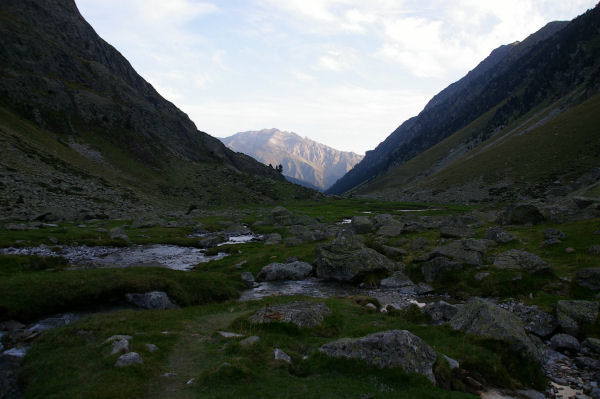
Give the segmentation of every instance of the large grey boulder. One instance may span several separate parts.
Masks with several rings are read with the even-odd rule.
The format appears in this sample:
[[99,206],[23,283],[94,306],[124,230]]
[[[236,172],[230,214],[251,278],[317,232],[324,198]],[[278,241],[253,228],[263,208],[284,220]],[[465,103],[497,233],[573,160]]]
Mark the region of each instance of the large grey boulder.
[[555,308],[555,315],[558,323],[562,330],[571,335],[576,336],[578,335],[582,324],[590,324],[595,322],[598,317],[599,307],[598,302],[578,300],[561,300],[556,303]]
[[460,263],[452,261],[444,256],[439,256],[423,263],[421,269],[424,279],[427,283],[431,283],[437,280],[440,275],[445,272],[450,271],[463,269]]
[[290,263],[272,263],[262,268],[257,277],[258,281],[269,281],[292,280],[302,280],[309,276],[312,271],[312,266],[305,262],[299,261],[295,261]]
[[550,271],[550,265],[535,254],[525,251],[512,249],[496,256],[494,262],[494,266],[501,269],[518,270],[533,274],[536,273],[545,273]]
[[556,334],[551,338],[550,343],[550,347],[555,350],[567,350],[572,351],[576,353],[580,351],[581,346],[578,340],[574,337],[570,335],[566,334]]
[[277,322],[290,323],[294,324],[300,328],[311,328],[320,325],[327,315],[332,314],[331,310],[323,303],[315,303],[304,301],[296,301],[285,304],[268,306],[258,311],[248,319],[253,323],[261,324],[273,322]]
[[315,262],[316,273],[319,278],[329,279],[347,282],[354,281],[359,281],[365,274],[373,272],[390,272],[394,270],[395,264],[388,258],[374,250],[366,247],[350,230],[341,230],[336,236],[331,244],[322,246],[317,249],[317,258]]
[[496,244],[492,241],[488,240],[470,239],[461,239],[463,240],[454,241],[438,248],[434,249],[431,254],[432,256],[441,255],[469,265],[479,265],[483,264],[484,255],[492,245]]
[[250,272],[242,272],[240,277],[243,283],[246,287],[251,288],[255,286],[255,279],[252,273]]
[[126,294],[126,299],[131,303],[141,308],[155,310],[159,310],[172,309],[177,307],[177,305],[173,303],[165,292],[161,291],[153,291],[145,293],[130,293]]
[[553,316],[549,313],[542,311],[536,305],[528,306],[518,302],[511,302],[500,305],[517,316],[523,322],[525,330],[528,332],[543,338],[550,336],[555,331],[558,326]]
[[383,288],[400,288],[410,286],[416,285],[410,280],[410,278],[400,271],[396,271],[389,277],[381,280],[380,285]]
[[503,225],[513,225],[536,224],[543,222],[545,218],[538,208],[531,204],[518,204],[516,205],[509,205],[499,217],[498,222]]
[[517,240],[517,237],[510,233],[499,227],[492,227],[487,229],[484,235],[484,239],[492,240],[497,243],[502,244],[508,243]]
[[532,339],[528,336],[520,319],[506,310],[494,304],[483,299],[474,297],[472,298],[458,310],[457,314],[451,319],[449,324],[453,329],[483,337],[495,339],[507,342],[515,351],[525,351],[539,361],[541,354]]
[[266,221],[269,224],[285,226],[290,226],[296,223],[298,219],[295,215],[285,208],[281,206],[277,206],[271,210],[270,214],[267,216]]
[[580,286],[596,291],[600,290],[600,266],[595,268],[587,268],[578,270],[574,274],[574,282]]
[[351,226],[354,231],[358,234],[364,234],[371,233],[374,229],[374,224],[372,220],[367,216],[362,215],[360,216],[356,216],[352,217],[351,222]]
[[424,375],[431,381],[435,383],[432,367],[436,360],[436,353],[429,345],[413,334],[405,330],[391,330],[375,333],[357,339],[345,338],[328,343],[320,347],[319,351],[331,357],[338,358],[358,359],[380,368],[387,368],[398,367],[408,373],[416,373]]

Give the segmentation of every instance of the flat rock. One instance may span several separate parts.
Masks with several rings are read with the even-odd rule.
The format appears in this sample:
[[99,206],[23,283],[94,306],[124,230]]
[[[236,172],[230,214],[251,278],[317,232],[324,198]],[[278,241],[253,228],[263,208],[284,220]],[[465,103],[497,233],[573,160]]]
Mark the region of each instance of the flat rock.
[[513,249],[499,254],[495,257],[494,266],[501,269],[518,270],[533,274],[536,273],[545,273],[550,271],[550,265],[535,254],[525,251]]
[[600,267],[596,267],[594,268],[586,268],[578,270],[574,273],[574,281],[577,285],[596,291],[600,290]]
[[222,331],[217,331],[217,333],[221,336],[225,338],[240,338],[244,336],[245,335],[237,333]]
[[439,256],[423,263],[421,269],[424,279],[428,283],[432,283],[438,279],[443,272],[458,270],[462,269],[462,265],[460,263],[452,261],[444,256]]
[[272,263],[262,268],[257,277],[258,281],[270,281],[293,280],[302,280],[309,276],[313,269],[311,265],[305,262],[295,261],[290,263]]
[[315,303],[304,301],[295,301],[285,304],[268,306],[258,311],[248,319],[252,322],[260,324],[274,322],[292,323],[301,328],[311,328],[320,325],[327,315],[331,315],[332,311],[323,303]]
[[537,359],[541,359],[541,354],[535,344],[528,336],[520,319],[508,311],[485,300],[474,297],[459,309],[456,315],[451,319],[449,324],[453,329],[480,336],[499,340],[507,342],[516,351],[524,350]]
[[576,336],[578,335],[581,324],[590,324],[595,322],[598,317],[599,307],[598,302],[578,300],[559,300],[555,306],[555,315],[558,323],[562,330],[571,335]]
[[141,308],[153,310],[163,310],[177,308],[177,306],[173,303],[165,292],[161,291],[150,291],[152,292],[140,293],[129,293],[125,295],[127,300],[131,303]]
[[492,227],[487,229],[484,235],[484,239],[488,239],[500,244],[504,244],[518,240],[517,237],[510,233],[499,227]]
[[371,248],[367,248],[360,239],[358,239],[350,230],[341,230],[336,236],[331,244],[322,246],[317,248],[317,258],[315,262],[316,274],[319,278],[335,280],[347,282],[358,281],[366,274],[376,272],[390,272],[394,270],[395,266],[394,262]]
[[115,367],[125,367],[134,365],[139,364],[143,364],[143,360],[139,354],[135,352],[130,352],[120,356],[117,360],[115,364]]
[[440,236],[443,238],[466,238],[473,237],[476,233],[474,229],[470,227],[462,226],[447,225],[440,228]]
[[345,338],[328,343],[320,347],[319,351],[331,357],[357,359],[380,368],[387,368],[398,367],[408,373],[418,373],[424,375],[431,381],[435,383],[432,367],[436,360],[436,353],[429,345],[413,334],[405,330],[392,330],[375,333],[357,339]]

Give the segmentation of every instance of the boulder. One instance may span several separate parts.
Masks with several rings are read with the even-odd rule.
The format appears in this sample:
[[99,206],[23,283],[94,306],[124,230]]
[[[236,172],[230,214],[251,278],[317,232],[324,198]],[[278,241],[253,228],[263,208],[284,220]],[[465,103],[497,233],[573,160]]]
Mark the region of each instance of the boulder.
[[323,303],[315,303],[304,301],[296,301],[284,304],[270,306],[268,304],[265,308],[258,311],[248,319],[253,323],[264,324],[264,323],[277,322],[290,323],[294,324],[300,328],[310,328],[318,326],[323,321],[326,316],[332,314],[331,310]]
[[480,298],[474,297],[459,309],[456,315],[451,319],[449,324],[453,329],[462,331],[482,337],[496,339],[506,342],[516,351],[524,351],[530,354],[534,358],[540,360],[541,354],[534,342],[527,334],[520,319],[508,311],[485,300]]
[[574,337],[570,335],[566,334],[556,334],[551,338],[550,343],[550,347],[555,350],[567,350],[571,351],[575,353],[579,352],[581,347],[579,341]]
[[425,314],[429,315],[432,323],[437,325],[445,323],[451,320],[455,316],[458,311],[458,306],[450,304],[442,300],[441,301],[428,303],[422,310]]
[[290,226],[296,223],[297,217],[292,213],[285,208],[281,206],[277,206],[271,210],[270,214],[267,216],[266,221],[268,224],[286,226]]
[[394,270],[395,264],[388,258],[374,250],[366,247],[350,230],[341,230],[336,236],[331,244],[322,246],[317,249],[317,258],[315,262],[316,273],[319,278],[336,280],[348,282],[353,281],[359,281],[365,274],[375,272],[390,272]]
[[221,243],[225,241],[224,238],[218,235],[211,235],[202,238],[198,240],[198,243],[199,247],[204,248],[213,248],[217,246]]
[[599,309],[598,302],[579,300],[559,300],[555,306],[555,315],[558,323],[562,330],[571,335],[575,336],[579,335],[579,331],[582,324],[591,324],[595,322],[598,316]]
[[135,352],[128,352],[128,353],[121,355],[117,360],[115,364],[115,367],[124,367],[131,366],[137,364],[143,364],[143,360],[139,354]]
[[281,243],[282,241],[282,236],[278,233],[274,233],[267,235],[265,238],[265,245],[277,245]]
[[414,251],[421,251],[425,249],[430,243],[428,239],[423,237],[417,237],[412,240],[411,240],[409,245],[411,250]]
[[177,305],[173,303],[165,292],[161,291],[153,291],[145,293],[129,293],[125,295],[127,300],[131,303],[141,308],[155,310],[159,310],[172,309],[177,307]]
[[516,205],[509,205],[501,214],[497,222],[503,225],[514,225],[537,224],[544,222],[545,218],[537,207],[531,204],[518,204]]
[[293,280],[302,280],[309,276],[312,271],[312,266],[306,262],[298,261],[284,264],[282,263],[272,263],[262,268],[257,277],[258,281],[270,281]]
[[440,236],[443,238],[465,238],[472,237],[475,235],[475,231],[472,227],[450,225],[440,227]]
[[241,275],[241,279],[243,283],[247,288],[251,288],[255,286],[255,279],[252,273],[250,272],[242,272]]
[[589,337],[584,340],[582,344],[584,348],[593,353],[597,355],[600,355],[600,339]]
[[112,349],[110,355],[112,355],[120,353],[128,353],[130,350],[129,345],[129,341],[125,339],[123,339],[119,340],[113,341]]
[[396,271],[389,277],[381,280],[380,285],[383,288],[398,288],[416,285],[410,280],[410,278],[400,271]]
[[118,227],[116,227],[109,230],[109,235],[111,239],[117,239],[122,240],[129,243],[131,241],[127,234],[125,232],[122,225]]
[[386,223],[381,225],[377,231],[377,235],[385,237],[397,237],[402,233],[404,228],[404,224],[392,219]]
[[524,271],[532,274],[537,273],[545,273],[550,271],[550,265],[536,255],[530,252],[513,249],[495,256],[494,266],[501,269],[516,270]]
[[437,280],[439,276],[443,273],[447,271],[459,270],[462,269],[462,265],[447,258],[443,256],[439,256],[423,263],[421,269],[424,279],[428,283],[432,283]]
[[260,337],[256,336],[251,336],[244,339],[239,342],[239,345],[245,348],[248,347],[252,346],[259,342],[260,341]]
[[149,352],[155,352],[159,350],[159,349],[156,345],[149,343],[144,345],[145,349]]
[[379,252],[387,256],[395,258],[408,255],[408,254],[405,250],[398,248],[386,245],[379,245],[377,248]]
[[484,235],[485,239],[491,240],[499,244],[505,244],[517,240],[517,237],[510,233],[499,227],[492,227],[487,229]]
[[586,268],[578,270],[574,274],[574,281],[577,285],[596,291],[600,290],[600,266],[595,268]]
[[358,234],[364,234],[371,233],[374,229],[374,223],[368,216],[364,216],[356,216],[352,217],[351,222],[351,226],[354,231]]
[[555,331],[558,326],[553,316],[550,314],[541,310],[536,305],[528,306],[522,303],[516,302],[509,302],[511,303],[502,304],[501,306],[517,316],[522,322],[526,331],[543,338],[550,336]]
[[357,339],[345,338],[328,343],[320,347],[319,351],[331,357],[340,358],[358,359],[380,368],[388,368],[397,367],[408,373],[416,373],[424,375],[431,381],[435,383],[432,367],[436,360],[436,353],[429,345],[413,334],[405,330],[391,330],[375,333]]
[[562,240],[566,238],[566,237],[565,233],[557,229],[553,228],[549,228],[545,230],[544,230],[543,234],[545,239],[548,240],[554,239],[557,240]]
[[491,246],[496,244],[492,241],[488,240],[468,239],[463,239],[458,241],[454,241],[441,247],[434,249],[430,255],[430,258],[440,255],[456,260],[456,261],[470,265],[479,265],[483,264],[484,255]]
[[281,349],[275,348],[274,351],[274,359],[277,360],[283,361],[287,363],[291,363],[291,357]]

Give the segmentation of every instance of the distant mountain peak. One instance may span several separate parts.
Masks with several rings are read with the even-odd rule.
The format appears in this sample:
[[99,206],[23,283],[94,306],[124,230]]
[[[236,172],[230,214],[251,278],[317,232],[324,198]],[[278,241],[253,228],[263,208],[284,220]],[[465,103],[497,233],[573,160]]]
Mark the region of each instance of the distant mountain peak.
[[252,157],[265,164],[278,165],[283,165],[283,174],[292,181],[298,183],[304,182],[307,186],[325,190],[363,158],[362,156],[351,152],[340,151],[292,132],[272,128],[255,131],[241,132],[229,137],[221,139],[226,146],[235,151],[241,152]]

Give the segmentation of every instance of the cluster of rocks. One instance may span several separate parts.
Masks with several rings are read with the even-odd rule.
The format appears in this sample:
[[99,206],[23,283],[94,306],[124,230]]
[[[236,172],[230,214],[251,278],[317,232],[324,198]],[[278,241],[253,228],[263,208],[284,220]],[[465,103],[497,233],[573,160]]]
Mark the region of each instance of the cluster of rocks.
[[[114,364],[115,367],[127,367],[135,365],[144,364],[143,359],[139,353],[130,350],[130,341],[132,340],[132,336],[128,335],[113,335],[104,341],[104,344],[111,344],[111,351],[109,356],[119,355]],[[150,353],[160,350],[155,344],[145,344],[144,349]]]

